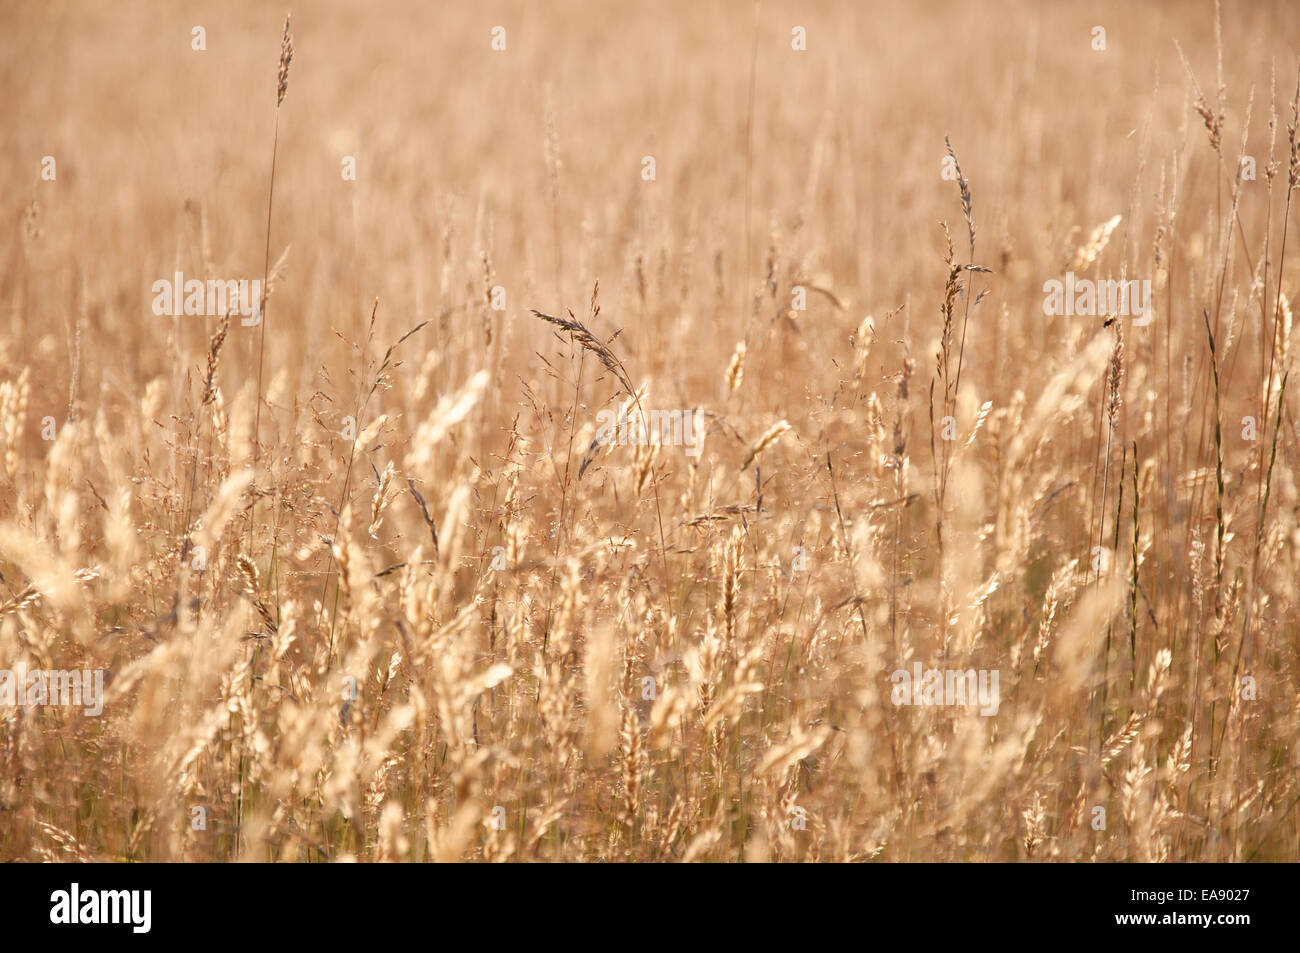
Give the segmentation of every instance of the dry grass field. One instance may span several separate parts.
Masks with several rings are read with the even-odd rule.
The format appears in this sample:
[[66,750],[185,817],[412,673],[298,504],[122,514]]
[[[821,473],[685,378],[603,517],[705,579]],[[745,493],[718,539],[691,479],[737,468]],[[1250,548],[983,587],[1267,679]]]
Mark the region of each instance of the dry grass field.
[[282,9],[262,3],[26,3],[0,2],[2,229],[0,244],[0,859],[147,861],[1300,861],[1300,381],[1288,381],[1300,347],[1300,160],[1297,126],[1300,7],[1292,3],[775,2],[306,4],[292,11],[290,58]]

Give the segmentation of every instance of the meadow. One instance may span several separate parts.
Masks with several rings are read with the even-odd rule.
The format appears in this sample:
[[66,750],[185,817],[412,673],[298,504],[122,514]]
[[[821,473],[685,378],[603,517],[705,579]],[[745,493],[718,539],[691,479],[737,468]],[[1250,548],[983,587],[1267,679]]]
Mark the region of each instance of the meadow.
[[[1300,433],[1292,340],[1300,255],[1300,7],[1289,3],[773,2],[353,4],[321,0],[286,11],[260,3],[27,3],[0,1],[0,165],[6,180],[0,259],[0,861],[1300,861]],[[64,703],[75,673],[100,673],[102,706]]]

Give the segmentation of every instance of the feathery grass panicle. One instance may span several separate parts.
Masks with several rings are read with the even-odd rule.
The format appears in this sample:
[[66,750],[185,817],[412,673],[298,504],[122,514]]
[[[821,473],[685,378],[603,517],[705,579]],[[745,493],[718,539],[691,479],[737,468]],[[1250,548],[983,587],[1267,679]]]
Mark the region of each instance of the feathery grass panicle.
[[291,31],[291,14],[287,14],[283,33],[277,77],[277,110],[283,102],[287,92],[289,69],[294,53]]
[[741,466],[741,470],[746,470],[760,454],[777,441],[782,435],[791,430],[791,426],[786,420],[781,420],[771,426],[760,435],[747,454]]

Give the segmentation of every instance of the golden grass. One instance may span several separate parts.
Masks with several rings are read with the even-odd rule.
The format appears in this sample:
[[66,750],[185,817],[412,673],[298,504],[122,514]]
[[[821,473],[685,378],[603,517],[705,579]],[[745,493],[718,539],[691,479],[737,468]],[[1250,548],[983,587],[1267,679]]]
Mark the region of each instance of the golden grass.
[[[499,13],[410,2],[373,13],[331,1],[281,24],[265,6],[24,5],[5,8],[4,158],[9,235],[0,272],[0,669],[103,669],[105,708],[0,705],[0,860],[492,860],[1300,860],[1300,491],[1290,335],[1300,273],[1290,204],[1300,178],[1294,5],[1101,4],[1087,12],[1033,3],[898,5],[820,4],[506,5]],[[264,321],[151,313],[154,279],[251,277],[262,259]],[[1043,283],[1065,275],[1152,281],[1153,321],[1045,315]],[[894,704],[892,673],[913,667],[997,673],[997,709]],[[693,411],[701,446],[601,440],[598,412]]]

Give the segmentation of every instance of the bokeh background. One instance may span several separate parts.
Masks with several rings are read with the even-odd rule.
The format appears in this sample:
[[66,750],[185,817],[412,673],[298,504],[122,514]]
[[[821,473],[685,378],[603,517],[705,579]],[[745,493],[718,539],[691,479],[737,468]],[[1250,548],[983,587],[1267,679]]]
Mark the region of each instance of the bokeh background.
[[[276,116],[276,70],[286,9],[264,3],[0,3],[0,204],[0,433],[7,454],[0,489],[0,660],[107,669],[111,696],[100,721],[53,709],[0,712],[0,857],[127,859],[1296,859],[1297,438],[1292,397],[1280,392],[1300,271],[1295,213],[1281,254],[1300,25],[1296,3],[724,3],[312,3],[294,8],[288,93]],[[700,409],[711,421],[705,455],[613,447],[579,480],[598,412],[627,398],[597,360],[529,310],[578,318],[616,352],[650,407]],[[1061,276],[1113,216],[1121,220],[1087,265],[1092,276],[1151,280],[1158,317],[1146,328],[1043,316],[1042,282]],[[280,264],[262,328],[150,311],[157,278],[262,278],[266,258]],[[890,705],[888,672],[913,661],[1002,671],[999,716]],[[947,221],[961,273],[962,380],[948,404],[942,367],[946,242]],[[970,188],[974,253],[957,182],[943,177],[947,136]],[[1223,119],[1218,153],[1197,110],[1198,86]],[[360,684],[357,702],[339,707],[340,672]],[[1256,179],[1235,182],[1240,152],[1257,158]],[[416,491],[440,534],[435,552]],[[945,451],[945,411],[961,436]]]

